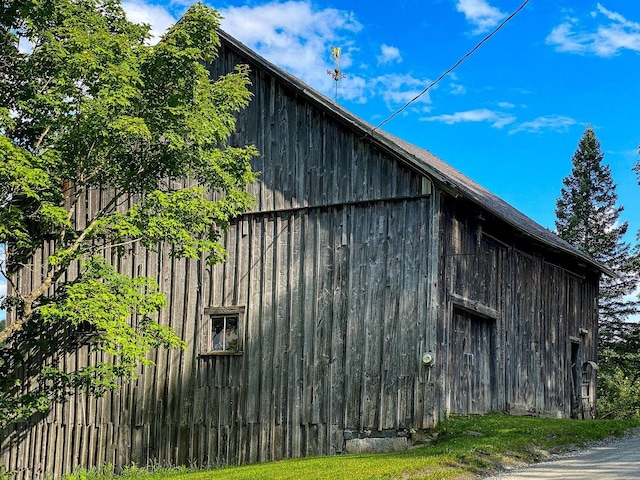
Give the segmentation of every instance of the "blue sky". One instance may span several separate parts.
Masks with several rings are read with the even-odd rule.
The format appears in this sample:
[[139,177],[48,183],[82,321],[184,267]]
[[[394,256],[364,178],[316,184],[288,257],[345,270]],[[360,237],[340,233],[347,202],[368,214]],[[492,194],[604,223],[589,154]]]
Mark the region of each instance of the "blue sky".
[[[630,223],[629,241],[634,241],[640,222],[637,178],[631,169],[637,161],[640,138],[640,2],[625,0],[579,1],[531,0],[517,16],[434,88],[383,127],[386,131],[431,151],[547,228],[553,229],[555,203],[560,191],[562,178],[570,173],[572,156],[587,124],[594,128],[618,186],[619,204],[625,207],[622,218]],[[222,28],[274,63],[302,79],[312,87],[333,98],[335,85],[327,70],[334,68],[330,58],[331,46],[342,47],[341,67],[346,76],[338,85],[338,103],[376,126],[448,69],[508,15],[520,6],[523,0],[474,0],[318,1],[286,1],[222,1],[209,4],[223,13]],[[131,20],[150,23],[156,36],[179,18],[191,2],[179,0],[158,1],[127,0],[122,2]]]

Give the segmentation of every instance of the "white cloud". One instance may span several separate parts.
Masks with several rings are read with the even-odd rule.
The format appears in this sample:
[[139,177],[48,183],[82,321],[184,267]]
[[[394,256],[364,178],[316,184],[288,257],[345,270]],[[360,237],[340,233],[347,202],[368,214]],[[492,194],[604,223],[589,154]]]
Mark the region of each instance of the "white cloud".
[[122,6],[126,13],[128,20],[135,23],[145,23],[151,25],[151,44],[157,43],[160,39],[163,33],[172,25],[177,21],[169,11],[160,5],[153,5],[140,0],[123,0]]
[[[420,79],[408,74],[389,74],[376,77],[368,81],[373,90],[373,95],[381,97],[390,109],[397,107],[406,103],[419,95],[422,91],[431,81],[427,79]],[[419,104],[432,103],[428,92],[418,98],[415,103]]]
[[[220,11],[225,18],[222,22],[223,29],[266,58],[332,98],[335,91],[335,81],[325,72],[333,66],[329,58],[331,45],[342,47],[340,67],[347,76],[338,82],[338,100],[350,100],[363,103],[373,98],[381,98],[390,109],[394,109],[418,95],[430,81],[405,74],[388,74],[374,77],[362,74],[364,68],[358,68],[360,74],[349,71],[353,64],[352,54],[357,52],[355,36],[362,28],[352,12],[330,8],[317,10],[309,1],[289,1],[282,3],[276,1],[257,6],[232,7]],[[377,59],[379,63],[401,62],[402,58],[398,48],[383,44]],[[428,95],[423,95],[417,103],[425,104],[431,101]]]
[[591,18],[595,21],[601,20],[600,24],[584,27],[578,19],[571,18],[553,28],[545,41],[549,44],[555,46],[558,51],[583,54],[589,53],[604,57],[614,56],[624,49],[640,52],[640,23],[628,20],[621,14],[607,9],[598,2],[595,12],[591,12]]
[[[362,103],[366,102],[368,95],[371,91],[368,80],[356,75],[350,74],[339,80],[338,89],[338,100],[350,100]],[[332,98],[334,97],[335,87],[334,81],[332,81],[331,86],[332,90],[326,93]]]
[[[326,70],[333,67],[330,57],[332,45],[342,48],[340,67],[348,76],[340,80],[338,87],[338,98],[359,101],[365,101],[367,81],[359,76],[350,74],[348,70],[352,63],[351,53],[356,50],[353,37],[362,27],[352,12],[332,8],[318,9],[307,0],[292,0],[284,2],[275,0],[265,4],[253,6],[230,7],[219,10],[223,17],[221,28],[267,59],[331,97],[335,89],[335,82]],[[161,36],[176,20],[169,9],[140,0],[124,0],[123,5],[129,20],[138,23],[149,23],[152,27],[153,43],[157,42]],[[169,6],[186,6],[191,3],[187,0],[171,0]],[[386,53],[393,56],[393,49]],[[398,50],[397,62],[401,60]]]
[[597,11],[605,16],[610,20],[620,24],[624,27],[632,28],[637,30],[640,29],[640,24],[636,22],[626,20],[624,16],[616,12],[611,11],[607,9],[599,3],[597,5]]
[[509,109],[515,108],[515,106],[514,104],[509,102],[504,101],[498,103],[498,106],[502,108]]
[[611,153],[620,155],[624,158],[628,160],[631,165],[635,164],[638,160],[639,151],[637,147],[632,148],[616,152],[611,152]]
[[486,122],[491,123],[491,126],[497,128],[501,128],[516,121],[514,116],[486,109],[475,109],[466,111],[458,112],[451,114],[445,114],[421,118],[422,121],[435,121],[444,123],[450,125],[458,123],[479,122]]
[[317,9],[308,1],[292,1],[283,2],[274,1],[265,4],[254,6],[231,7],[219,10],[224,17],[221,28],[269,60],[318,89],[326,93],[332,92],[335,87],[334,82],[326,72],[332,64],[329,58],[331,45],[342,48],[341,68],[347,75],[347,79],[341,80],[339,90],[341,98],[355,98],[358,94],[348,90],[353,87],[359,93],[360,81],[349,81],[350,77],[348,69],[352,64],[350,48],[354,43],[352,36],[363,28],[352,12],[332,8]]
[[567,131],[569,127],[579,123],[574,119],[566,116],[556,115],[551,115],[549,116],[542,116],[528,122],[524,122],[509,131],[510,134],[521,132],[534,133],[540,133],[544,130],[550,130],[562,132]]
[[393,62],[398,63],[402,62],[402,57],[398,48],[384,44],[381,44],[381,54],[377,56],[378,65],[388,64]]
[[457,11],[463,13],[467,21],[475,27],[472,33],[477,34],[485,32],[497,25],[500,21],[506,17],[506,14],[502,12],[497,8],[492,6],[485,0],[457,0],[456,7]]
[[[338,82],[338,100],[348,100],[363,103],[374,98],[381,98],[389,109],[394,109],[417,96],[430,81],[407,74],[393,74],[378,76],[367,75],[365,66],[354,67],[353,55],[358,52],[356,35],[363,28],[352,12],[333,8],[320,9],[307,0],[291,0],[283,2],[275,0],[261,5],[233,7],[219,10],[223,17],[221,28],[270,61],[301,79],[330,98],[334,98],[336,83],[326,71],[334,68],[330,58],[331,46],[342,47],[340,69],[347,75]],[[131,21],[152,23],[157,36],[174,22],[170,11],[159,6],[145,4],[143,0],[125,0],[124,6]],[[382,44],[377,60],[384,63],[401,62],[402,58],[398,47]],[[416,102],[424,112],[424,105],[432,102],[426,93]],[[172,4],[180,4],[180,0],[172,0]],[[459,87],[456,93],[462,93]]]
[[454,83],[450,83],[450,93],[454,95],[462,95],[466,93],[466,89],[463,85]]

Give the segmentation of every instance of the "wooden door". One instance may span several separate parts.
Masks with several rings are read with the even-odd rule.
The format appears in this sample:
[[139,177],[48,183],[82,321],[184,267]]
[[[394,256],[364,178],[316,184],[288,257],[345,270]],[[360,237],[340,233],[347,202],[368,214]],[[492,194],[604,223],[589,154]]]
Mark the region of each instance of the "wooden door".
[[458,308],[453,308],[450,357],[451,393],[451,412],[457,414],[482,414],[497,409],[496,386],[495,321],[478,316]]

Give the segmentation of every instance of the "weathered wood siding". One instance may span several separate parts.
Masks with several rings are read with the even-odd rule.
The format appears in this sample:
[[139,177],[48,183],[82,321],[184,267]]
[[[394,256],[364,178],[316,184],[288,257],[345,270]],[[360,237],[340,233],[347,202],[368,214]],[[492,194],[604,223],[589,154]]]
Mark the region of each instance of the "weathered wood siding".
[[[234,143],[254,143],[262,153],[255,163],[261,179],[251,188],[258,202],[254,212],[239,218],[223,237],[230,260],[208,269],[202,261],[170,259],[166,247],[154,252],[135,246],[122,258],[111,257],[121,271],[156,278],[169,300],[158,321],[174,328],[188,344],[186,352],[160,351],[150,355],[156,367],[142,367],[138,379],[101,399],[77,397],[43,417],[14,427],[3,435],[0,462],[19,473],[17,479],[37,479],[51,473],[55,478],[77,466],[172,464],[223,465],[343,451],[345,431],[404,430],[432,426],[440,415],[440,387],[421,361],[422,353],[435,348],[438,263],[438,206],[423,177],[378,150],[318,108],[286,90],[269,75],[253,71],[254,100],[240,117]],[[200,355],[212,329],[207,308],[221,306],[245,306],[241,329],[242,355]],[[46,264],[46,246],[20,280],[22,286],[36,285]],[[100,361],[82,349],[58,359],[72,366]],[[93,192],[85,205],[89,211],[101,208],[109,192]],[[222,71],[241,60],[224,50],[221,59]],[[81,226],[88,213],[83,205],[75,214]]]
[[[432,340],[427,335],[429,199],[416,199],[303,210],[281,214],[247,215],[224,236],[230,260],[209,270],[200,262],[170,259],[163,250],[157,254],[135,249],[121,261],[121,268],[155,276],[169,294],[169,304],[160,321],[175,328],[190,346],[186,352],[156,352],[152,358],[157,366],[143,368],[138,379],[102,399],[79,397],[55,409],[43,419],[14,429],[5,436],[2,461],[21,478],[42,478],[45,472],[58,476],[76,465],[88,467],[107,462],[122,466],[134,461],[141,466],[149,462],[208,465],[232,464],[343,451],[345,430],[399,430],[432,426],[438,406],[420,357]],[[221,305],[245,305],[242,355],[199,356],[203,339],[211,326],[204,308]],[[81,353],[67,356],[63,361],[74,363],[88,360]]]
[[[209,305],[241,304],[247,306],[244,353],[241,357],[203,357],[198,360],[198,376],[205,379],[229,363],[229,376],[236,384],[202,382],[200,393],[210,397],[209,405],[226,405],[224,398],[233,398],[236,418],[229,411],[224,418],[202,412],[207,432],[212,425],[226,432],[218,441],[230,442],[202,452],[209,462],[248,462],[302,455],[342,452],[344,430],[398,430],[432,424],[432,412],[424,412],[425,381],[420,357],[426,341],[424,319],[426,309],[425,260],[428,226],[428,201],[403,201],[327,208],[287,214],[283,216],[269,214],[247,217],[244,234],[230,231],[227,239],[236,259],[215,268],[202,286]],[[412,239],[407,246],[400,232],[410,232]],[[423,222],[405,222],[410,216]],[[213,280],[224,278],[223,285]]]
[[539,415],[568,417],[572,415],[572,403],[574,399],[572,391],[572,344],[578,348],[577,369],[586,361],[597,361],[597,308],[598,286],[594,278],[584,278],[564,269],[546,262],[541,258],[518,252],[514,255],[513,282],[517,287],[514,293],[506,338],[509,355],[507,359],[507,400],[509,410],[515,413],[531,413]]
[[240,113],[232,144],[254,144],[262,154],[254,163],[254,169],[260,173],[260,180],[250,190],[257,200],[255,211],[274,211],[311,206],[322,206],[416,195],[422,192],[422,177],[402,163],[391,159],[370,144],[370,140],[353,131],[350,126],[340,123],[324,109],[292,91],[275,78],[232,49],[223,47],[220,51],[220,59],[209,68],[213,79],[233,70],[235,65],[248,63],[251,68],[250,80],[253,97],[248,107]]
[[446,195],[443,205],[443,232],[445,248],[443,296],[446,300],[439,338],[447,353],[447,370],[442,379],[447,410],[452,413],[482,413],[494,410],[507,411],[512,413],[567,417],[579,414],[571,409],[580,388],[572,378],[585,361],[596,361],[598,276],[582,270],[579,265],[559,266],[552,253],[514,236],[509,227],[486,221],[477,210]]

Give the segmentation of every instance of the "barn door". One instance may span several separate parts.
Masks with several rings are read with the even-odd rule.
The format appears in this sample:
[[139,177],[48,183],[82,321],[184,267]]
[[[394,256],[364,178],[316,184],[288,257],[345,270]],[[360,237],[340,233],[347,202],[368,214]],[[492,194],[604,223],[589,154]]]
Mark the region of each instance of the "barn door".
[[454,307],[451,344],[450,372],[452,385],[451,392],[451,412],[457,414],[482,414],[497,409],[496,388],[495,321],[471,313],[462,309]]

